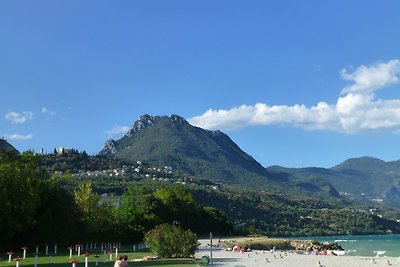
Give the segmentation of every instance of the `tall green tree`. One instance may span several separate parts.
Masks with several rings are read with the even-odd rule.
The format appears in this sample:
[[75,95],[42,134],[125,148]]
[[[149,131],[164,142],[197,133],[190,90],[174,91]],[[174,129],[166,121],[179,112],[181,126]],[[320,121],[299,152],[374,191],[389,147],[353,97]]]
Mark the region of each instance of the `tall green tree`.
[[158,215],[154,213],[155,206],[155,202],[152,194],[141,187],[131,187],[122,195],[120,208],[115,211],[117,219],[119,226],[116,230],[127,235],[134,241],[138,241],[142,239],[145,232],[153,228],[162,221],[161,220]]
[[86,238],[86,241],[98,241],[103,240],[106,238],[109,240],[116,240],[113,238],[116,238],[113,234],[116,222],[114,218],[112,205],[106,202],[100,203],[100,196],[93,192],[91,183],[82,183],[74,192],[74,196],[75,202],[79,210],[80,218],[85,227],[86,233],[82,235],[82,239]]
[[28,154],[18,155],[11,151],[0,150],[0,218],[0,236],[6,240],[14,239],[21,233],[28,230],[31,226],[36,224],[36,209],[40,202],[40,185],[41,179],[46,178],[45,173],[38,165],[34,156],[30,153]]
[[50,180],[48,173],[41,165],[40,158],[31,152],[27,152],[20,155],[10,151],[0,150],[0,204],[0,246],[13,247],[22,243],[27,244],[30,242],[49,242],[57,239],[60,240],[60,234],[64,233],[73,232],[68,230],[72,226],[70,218],[74,218],[67,210],[73,213],[73,202],[68,202],[68,194],[56,183]]

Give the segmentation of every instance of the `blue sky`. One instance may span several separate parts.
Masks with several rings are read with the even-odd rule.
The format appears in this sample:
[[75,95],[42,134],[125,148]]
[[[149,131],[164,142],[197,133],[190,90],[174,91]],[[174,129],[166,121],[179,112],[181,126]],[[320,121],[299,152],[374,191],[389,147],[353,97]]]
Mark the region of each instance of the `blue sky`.
[[142,1],[35,1],[4,0],[0,2],[0,88],[1,92],[0,119],[0,134],[21,151],[29,149],[50,151],[59,146],[76,148],[95,155],[109,138],[119,139],[141,114],[162,115],[180,114],[193,124],[208,129],[219,129],[226,133],[244,150],[265,166],[276,165],[291,167],[316,166],[331,167],[350,157],[373,156],[389,161],[399,159],[400,113],[400,1],[324,1],[320,0],[294,1],[234,1],[230,0]]

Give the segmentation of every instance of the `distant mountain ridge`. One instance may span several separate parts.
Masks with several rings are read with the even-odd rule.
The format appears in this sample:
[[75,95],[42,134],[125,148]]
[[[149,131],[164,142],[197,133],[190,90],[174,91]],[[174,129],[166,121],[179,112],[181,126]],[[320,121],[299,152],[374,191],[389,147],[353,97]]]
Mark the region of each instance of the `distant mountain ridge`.
[[400,208],[400,161],[392,161],[388,162],[372,157],[361,157],[348,159],[341,163],[329,169],[323,168],[287,168],[279,166],[271,166],[266,169],[272,171],[286,172],[300,179],[319,178],[327,181],[342,194],[350,194],[359,197],[363,197],[378,202],[382,202],[390,207],[396,208]]

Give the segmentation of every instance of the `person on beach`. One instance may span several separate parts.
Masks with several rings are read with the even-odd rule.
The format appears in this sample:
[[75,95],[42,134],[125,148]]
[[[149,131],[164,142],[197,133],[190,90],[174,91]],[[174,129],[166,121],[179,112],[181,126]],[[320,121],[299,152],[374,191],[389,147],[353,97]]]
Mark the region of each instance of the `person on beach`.
[[120,267],[128,267],[128,256],[126,255],[125,254],[122,258],[121,262],[120,263]]
[[121,264],[123,260],[123,257],[121,256],[115,261],[114,266],[115,267],[123,267]]

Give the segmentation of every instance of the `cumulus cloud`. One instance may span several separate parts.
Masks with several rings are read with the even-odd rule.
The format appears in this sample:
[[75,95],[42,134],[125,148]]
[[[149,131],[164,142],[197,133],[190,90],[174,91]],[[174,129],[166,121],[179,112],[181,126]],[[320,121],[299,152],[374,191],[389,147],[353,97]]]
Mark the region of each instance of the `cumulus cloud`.
[[369,66],[361,66],[350,73],[347,69],[340,72],[342,79],[354,82],[342,89],[341,94],[338,98],[336,103],[330,104],[322,101],[313,106],[297,105],[290,106],[282,105],[268,105],[260,102],[254,105],[244,105],[226,110],[216,110],[210,109],[203,114],[189,119],[191,124],[210,130],[232,130],[255,125],[289,125],[311,130],[328,130],[352,134],[370,130],[389,129],[395,132],[400,132],[400,99],[377,99],[374,92],[385,87],[400,83],[400,60],[391,60],[385,63],[376,63]]
[[33,113],[29,111],[27,112],[18,113],[16,112],[10,112],[5,115],[5,118],[15,124],[20,124],[24,123],[29,120],[32,120],[33,118]]
[[33,134],[25,134],[27,135],[19,134],[12,134],[8,135],[5,135],[5,138],[9,140],[29,140],[33,138]]
[[116,135],[123,134],[124,134],[130,130],[130,127],[128,126],[115,126],[110,130],[106,130],[104,131],[106,135],[110,138]]
[[363,65],[357,68],[354,72],[350,73],[345,68],[340,71],[341,76],[344,80],[353,81],[354,84],[345,87],[342,91],[343,94],[352,93],[370,93],[374,91],[400,82],[400,80],[398,76],[400,72],[400,60],[395,59],[385,63],[377,63],[368,67]]

